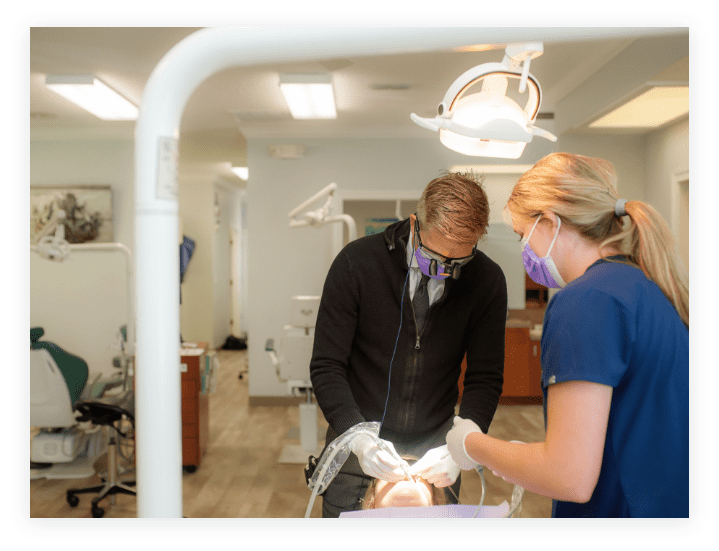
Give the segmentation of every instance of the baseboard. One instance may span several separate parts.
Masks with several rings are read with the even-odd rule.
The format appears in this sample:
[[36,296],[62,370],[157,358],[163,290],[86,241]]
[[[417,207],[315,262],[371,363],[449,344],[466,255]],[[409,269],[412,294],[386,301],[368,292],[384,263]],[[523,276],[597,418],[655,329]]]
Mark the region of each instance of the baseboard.
[[270,407],[286,407],[297,406],[307,401],[307,397],[277,396],[249,396],[249,407],[259,407],[263,406]]

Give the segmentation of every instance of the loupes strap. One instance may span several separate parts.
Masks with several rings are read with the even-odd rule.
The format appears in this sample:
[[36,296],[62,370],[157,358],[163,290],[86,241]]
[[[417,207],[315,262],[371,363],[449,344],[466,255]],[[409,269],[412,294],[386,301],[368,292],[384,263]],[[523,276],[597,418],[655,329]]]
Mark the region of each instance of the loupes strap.
[[625,209],[625,206],[628,201],[625,199],[619,199],[615,204],[615,209],[614,209],[616,217],[622,217],[626,215],[627,215],[627,213]]

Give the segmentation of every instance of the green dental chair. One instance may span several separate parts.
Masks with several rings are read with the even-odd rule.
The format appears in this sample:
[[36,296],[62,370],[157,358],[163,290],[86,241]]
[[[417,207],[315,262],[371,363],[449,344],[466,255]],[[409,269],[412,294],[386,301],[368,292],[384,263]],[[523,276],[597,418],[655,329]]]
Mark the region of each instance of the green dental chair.
[[[110,433],[107,443],[108,469],[107,479],[101,476],[103,484],[86,488],[67,490],[66,497],[69,506],[76,507],[79,503],[78,493],[98,493],[92,501],[92,515],[97,518],[104,516],[104,510],[98,503],[105,498],[119,493],[135,495],[134,482],[120,481],[117,476],[117,449],[119,438],[129,436],[122,432],[123,421],[129,421],[134,433],[134,392],[130,389],[111,396],[93,397],[93,385],[87,385],[89,371],[86,361],[65,351],[54,343],[40,340],[44,333],[43,328],[31,328],[31,427],[40,428],[40,434],[35,436],[31,444],[31,469],[48,469],[57,464],[73,462],[88,446],[88,437],[79,428],[79,422],[89,422],[96,426],[107,426]],[[91,467],[90,472],[66,478],[90,477],[95,471]],[[123,384],[121,380],[115,384]]]

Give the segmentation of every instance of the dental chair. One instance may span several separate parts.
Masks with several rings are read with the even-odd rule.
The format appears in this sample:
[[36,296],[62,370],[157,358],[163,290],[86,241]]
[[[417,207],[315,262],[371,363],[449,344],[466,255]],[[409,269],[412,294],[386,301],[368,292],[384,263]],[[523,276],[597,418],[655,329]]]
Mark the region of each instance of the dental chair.
[[[45,332],[42,328],[32,328],[31,333],[30,358],[30,425],[38,430],[31,441],[31,474],[36,478],[80,478],[92,476],[95,472],[87,452],[92,436],[80,428],[74,410],[76,404],[81,400],[89,375],[87,363],[82,359],[67,352],[55,344],[39,340]],[[101,435],[93,435],[92,440],[94,451],[102,447]]]
[[309,371],[314,339],[314,329],[320,301],[320,296],[293,296],[291,301],[290,324],[284,326],[279,348],[275,350],[274,339],[268,339],[265,348],[275,368],[279,380],[287,384],[290,396],[304,395],[307,401],[299,405],[299,414],[300,420],[299,433],[300,445],[285,444],[279,458],[279,463],[306,464],[308,454],[318,454],[319,449],[318,416],[318,405],[312,401],[313,394]]
[[[31,426],[40,430],[31,440],[31,477],[36,478],[87,478],[95,474],[94,463],[107,449],[108,457],[107,481],[102,475],[103,485],[67,491],[67,503],[74,508],[79,504],[78,493],[100,492],[91,504],[93,517],[102,517],[105,511],[97,505],[104,497],[118,493],[135,494],[134,482],[118,483],[116,455],[118,442],[116,434],[125,437],[120,425],[128,419],[134,432],[134,391],[125,389],[118,395],[93,397],[98,388],[97,380],[88,385],[89,371],[86,361],[67,352],[54,343],[40,340],[44,333],[43,328],[32,328],[30,358]],[[101,391],[123,385],[124,380],[117,380],[109,384],[100,383]],[[108,442],[107,430],[112,432]]]

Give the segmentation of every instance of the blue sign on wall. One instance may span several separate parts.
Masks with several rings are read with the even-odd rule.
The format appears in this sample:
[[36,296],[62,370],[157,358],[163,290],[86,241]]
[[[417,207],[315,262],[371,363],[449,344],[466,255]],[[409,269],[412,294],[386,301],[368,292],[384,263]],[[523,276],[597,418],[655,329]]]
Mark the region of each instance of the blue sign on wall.
[[365,235],[367,236],[383,232],[388,226],[398,221],[398,219],[394,217],[390,218],[369,218],[366,222]]

